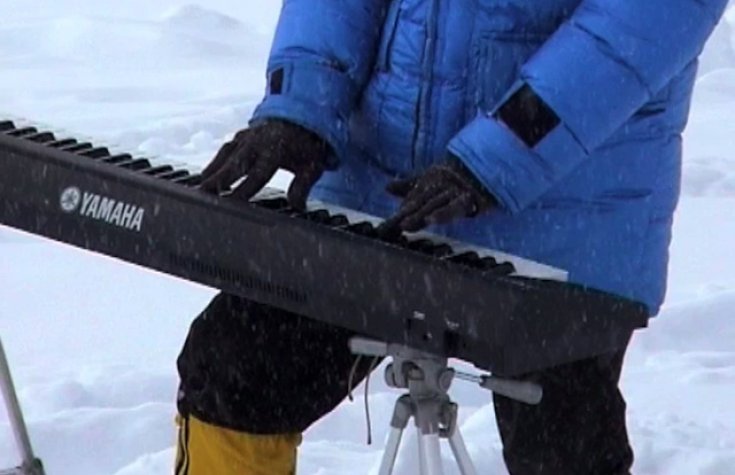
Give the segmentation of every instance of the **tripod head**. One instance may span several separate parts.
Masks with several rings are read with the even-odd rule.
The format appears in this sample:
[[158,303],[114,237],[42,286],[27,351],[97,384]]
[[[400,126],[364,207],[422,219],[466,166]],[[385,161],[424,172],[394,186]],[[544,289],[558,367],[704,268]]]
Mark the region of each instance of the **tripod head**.
[[387,343],[360,337],[350,339],[350,349],[354,354],[375,357],[390,357],[392,361],[385,370],[385,377],[387,386],[398,389],[407,389],[415,395],[446,393],[455,378],[477,384],[482,388],[511,399],[531,405],[539,404],[543,396],[542,386],[532,382],[502,378],[490,375],[475,375],[458,371],[448,366],[448,359],[401,345]]

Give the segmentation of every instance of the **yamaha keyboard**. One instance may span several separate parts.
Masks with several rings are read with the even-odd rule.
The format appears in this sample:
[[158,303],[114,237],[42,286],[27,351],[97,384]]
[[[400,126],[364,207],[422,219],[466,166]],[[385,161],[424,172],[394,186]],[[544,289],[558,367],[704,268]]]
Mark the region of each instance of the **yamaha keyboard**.
[[7,121],[0,121],[0,220],[2,224],[199,283],[355,331],[372,338],[464,360],[498,375],[512,376],[624,348],[634,330],[646,326],[649,317],[645,305],[567,282],[565,271],[425,233],[384,239],[376,233],[377,218],[312,201],[304,213],[291,209],[281,191],[265,189],[248,204],[199,190],[200,176],[184,168],[109,150],[94,144]]

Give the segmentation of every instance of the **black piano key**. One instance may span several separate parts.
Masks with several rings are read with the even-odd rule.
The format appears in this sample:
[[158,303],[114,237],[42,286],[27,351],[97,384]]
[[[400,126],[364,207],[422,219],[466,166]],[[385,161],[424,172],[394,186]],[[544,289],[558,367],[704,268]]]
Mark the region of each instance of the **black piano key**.
[[56,139],[53,133],[49,132],[41,132],[25,137],[27,140],[39,143],[46,144],[50,142],[54,142]]
[[146,174],[154,176],[158,176],[168,174],[174,170],[173,166],[167,165],[159,165],[161,166],[156,166],[149,169],[144,172]]
[[92,144],[88,142],[78,143],[64,147],[60,147],[60,150],[67,152],[73,153],[77,153],[88,150],[93,148]]
[[453,249],[450,245],[441,243],[443,244],[437,244],[426,252],[435,257],[445,257],[454,253]]
[[368,237],[377,237],[377,228],[371,223],[366,221],[352,224],[345,226],[344,229],[350,232],[360,235]]
[[304,214],[303,217],[308,220],[320,224],[328,224],[331,217],[330,213],[324,209],[310,211]]
[[156,176],[158,178],[175,182],[178,182],[178,180],[186,179],[190,177],[190,173],[186,170],[172,170],[172,171]]
[[490,256],[487,256],[482,258],[482,264],[484,269],[490,269],[495,267],[499,265],[497,261],[494,257]]
[[408,247],[409,240],[406,236],[402,235],[398,235],[397,237],[393,238],[393,241],[399,245],[403,247]]
[[298,210],[294,208],[292,213],[289,215],[292,217],[303,219],[306,217],[307,212],[306,212],[303,210]]
[[483,268],[483,272],[486,273],[501,276],[507,276],[516,273],[516,268],[512,263],[508,262],[504,262],[498,264],[493,267],[489,268]]
[[426,252],[434,247],[434,243],[428,239],[417,239],[415,240],[409,240],[408,244],[408,248],[420,252]]
[[303,210],[299,210],[289,205],[288,207],[277,210],[278,213],[285,214],[294,217],[299,217],[303,215],[304,211]]
[[401,234],[386,234],[377,236],[385,242],[391,244],[405,248],[409,248],[410,241],[407,237]]
[[174,183],[181,184],[186,186],[193,187],[199,186],[203,182],[203,178],[201,174],[195,174],[187,176],[177,179],[173,180]]
[[496,271],[501,274],[506,275],[515,274],[517,271],[516,267],[511,263],[509,262],[505,262],[499,266],[498,267]]
[[149,160],[145,159],[133,159],[128,161],[115,164],[119,167],[136,171],[139,171],[151,168],[151,164]]
[[22,137],[35,134],[39,132],[38,131],[35,127],[23,127],[25,128],[16,129],[7,132],[7,135],[15,137]]
[[117,161],[119,162],[113,164],[116,166],[126,168],[132,163],[138,160],[138,159],[131,156],[127,159],[122,161]]
[[290,206],[287,198],[283,197],[278,197],[276,198],[268,198],[257,200],[251,201],[257,206],[276,211],[283,210],[287,210]]
[[450,245],[442,243],[436,243],[428,239],[423,238],[419,239],[411,240],[407,243],[407,248],[411,250],[429,255],[438,258],[450,256],[454,254],[454,252]]
[[103,158],[101,161],[105,163],[116,164],[127,162],[133,159],[132,155],[125,153],[121,154],[118,154]]
[[190,170],[179,170],[173,169],[172,171],[162,174],[157,177],[165,180],[169,180],[175,183],[179,183],[183,180],[188,179],[192,177]]
[[63,149],[61,148],[66,147],[77,143],[77,140],[72,138],[65,138],[67,139],[62,139],[46,144],[48,146],[54,148]]
[[16,129],[15,128],[15,124],[11,121],[0,121],[0,132],[5,132]]
[[331,216],[327,224],[328,225],[332,227],[341,227],[345,226],[349,224],[349,219],[344,215],[335,215]]
[[482,258],[482,268],[483,272],[498,275],[508,275],[516,273],[516,268],[512,263],[508,262],[499,262],[491,256],[486,257]]
[[483,263],[481,258],[478,253],[473,251],[466,252],[449,256],[446,259],[452,262],[475,268],[483,268]]
[[285,206],[278,207],[276,203],[274,208],[272,208],[265,206],[266,208],[276,212],[276,213],[286,215],[293,217],[301,217],[304,213],[303,211],[292,207],[287,201]]
[[109,150],[105,147],[97,147],[81,152],[79,155],[87,157],[94,159],[98,159],[111,156]]

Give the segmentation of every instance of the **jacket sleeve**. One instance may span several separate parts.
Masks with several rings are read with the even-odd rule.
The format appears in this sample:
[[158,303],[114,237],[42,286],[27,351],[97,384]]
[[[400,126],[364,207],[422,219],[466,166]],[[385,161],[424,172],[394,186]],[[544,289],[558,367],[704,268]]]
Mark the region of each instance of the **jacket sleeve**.
[[462,159],[465,164],[510,212],[519,212],[531,204],[583,161],[672,79],[697,57],[723,13],[727,0],[584,0],[574,13],[521,69],[519,81],[506,97],[510,97],[521,88],[530,88],[551,111],[558,123],[539,141],[530,145],[492,114],[481,114],[455,136],[449,144],[449,150]]
[[271,118],[288,120],[315,132],[330,144],[335,154],[330,165],[336,166],[338,158],[343,155],[347,139],[347,120],[364,85],[372,67],[385,12],[386,0],[284,0],[268,64],[268,84],[265,100],[256,108],[251,122]]

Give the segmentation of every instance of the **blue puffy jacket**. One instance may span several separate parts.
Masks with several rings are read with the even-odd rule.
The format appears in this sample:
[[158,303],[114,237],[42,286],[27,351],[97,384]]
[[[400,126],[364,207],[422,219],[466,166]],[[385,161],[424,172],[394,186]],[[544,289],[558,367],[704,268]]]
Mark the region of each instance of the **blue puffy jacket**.
[[[269,61],[268,93],[252,119],[281,118],[303,125],[327,139],[334,149],[333,168],[318,184],[312,196],[385,217],[399,205],[383,191],[389,179],[415,175],[446,156],[447,149],[457,155],[501,203],[502,209],[477,218],[462,220],[432,231],[568,269],[571,280],[646,303],[654,315],[664,299],[672,217],[679,195],[682,130],[685,126],[696,70],[696,58],[727,4],[722,0],[285,0]],[[562,122],[539,143],[531,148],[491,115],[522,84],[530,85]]]

